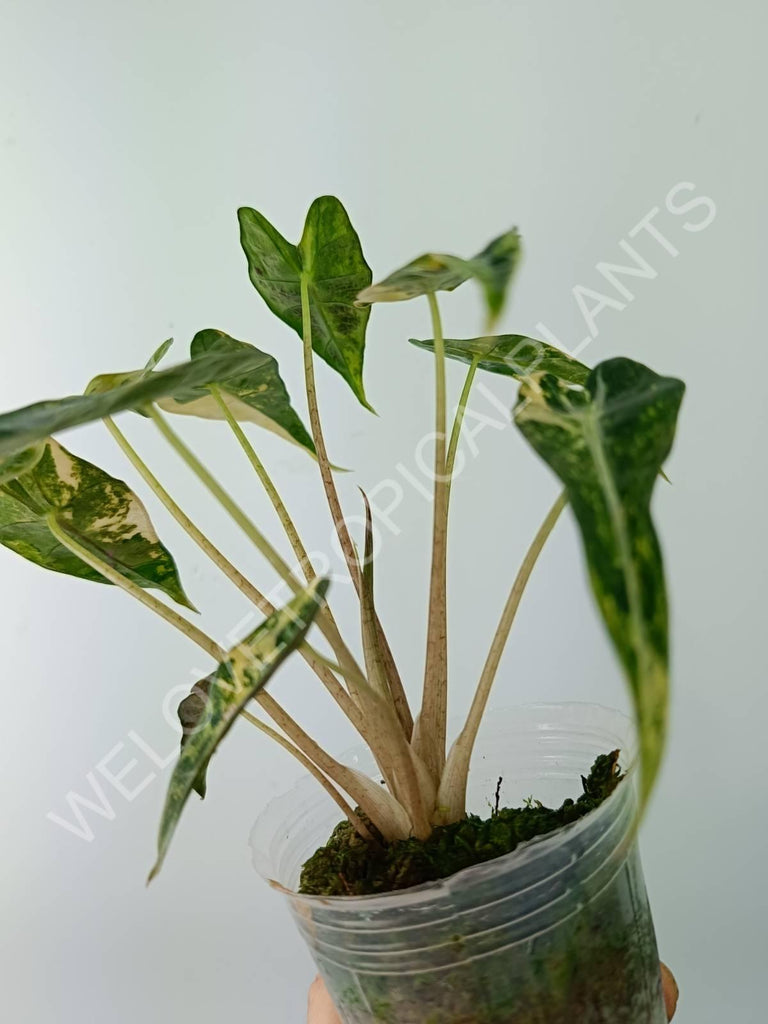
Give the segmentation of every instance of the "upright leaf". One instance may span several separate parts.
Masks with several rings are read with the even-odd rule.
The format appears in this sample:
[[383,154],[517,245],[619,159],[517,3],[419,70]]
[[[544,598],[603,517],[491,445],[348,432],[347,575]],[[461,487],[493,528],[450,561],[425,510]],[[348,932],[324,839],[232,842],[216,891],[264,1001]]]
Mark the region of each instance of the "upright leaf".
[[103,583],[107,580],[60,543],[49,527],[52,519],[60,529],[142,588],[160,590],[179,603],[194,610],[182,587],[173,557],[160,542],[142,503],[124,482],[70,453],[51,438],[42,447],[40,456],[31,468],[0,484],[0,543],[40,566],[76,577]]
[[447,254],[427,253],[395,271],[382,281],[372,285],[359,293],[357,300],[360,305],[382,302],[404,301],[438,291],[452,291],[467,280],[476,279],[482,287],[490,322],[494,322],[502,312],[508,287],[521,256],[521,239],[517,230],[513,229],[494,240],[473,258],[465,259]]
[[233,649],[219,666],[208,689],[206,713],[184,743],[170,781],[159,831],[157,860],[149,876],[149,881],[159,872],[184,807],[193,789],[197,788],[213,753],[232,726],[240,712],[267,682],[282,662],[303,640],[320,606],[328,587],[328,580],[317,578],[283,608],[274,612],[237,647]]
[[592,371],[584,387],[575,387],[546,373],[522,385],[514,420],[528,441],[563,481],[581,531],[592,587],[601,613],[628,677],[638,721],[643,772],[643,798],[647,801],[659,768],[665,739],[668,692],[668,615],[662,558],[649,507],[653,488],[672,444],[685,385],[677,379],[662,377],[640,364],[622,358],[607,360]]
[[143,368],[137,370],[99,375],[91,380],[86,389],[84,394],[98,394],[113,390],[124,384],[135,383],[147,379],[170,349],[173,343],[173,339],[168,339],[154,351]]
[[291,244],[256,210],[242,207],[238,212],[241,243],[247,259],[250,279],[271,310],[302,336],[301,281],[304,276],[309,291],[313,350],[346,380],[361,403],[368,408],[363,382],[365,335],[370,310],[355,306],[356,295],[370,283],[372,275],[363,255],[359,239],[342,204],[334,196],[323,196],[314,201],[308,212],[302,237],[298,245]]
[[[190,355],[193,361],[206,358],[212,354],[251,352],[258,360],[246,372],[234,374],[209,382],[217,386],[230,411],[238,421],[255,423],[307,449],[314,454],[314,444],[299,416],[293,408],[285,385],[279,373],[277,361],[270,355],[245,342],[239,341],[219,330],[207,329],[197,333],[191,343]],[[225,419],[221,407],[209,390],[200,389],[200,396],[179,400],[171,396],[159,400],[157,404],[168,412],[217,420]]]
[[[562,380],[575,384],[585,384],[590,372],[588,367],[548,343],[522,335],[501,335],[464,339],[445,339],[444,343],[446,356],[468,364],[475,362],[479,368],[520,380],[535,373],[550,373]],[[412,344],[427,351],[434,352],[434,339],[409,339]]]
[[157,372],[133,371],[126,374],[109,374],[93,379],[86,394],[37,403],[0,415],[0,460],[36,444],[59,432],[129,410],[140,410],[147,405],[170,395],[180,401],[188,401],[199,396],[208,384],[240,373],[244,374],[263,361],[261,352],[243,351],[219,352]]

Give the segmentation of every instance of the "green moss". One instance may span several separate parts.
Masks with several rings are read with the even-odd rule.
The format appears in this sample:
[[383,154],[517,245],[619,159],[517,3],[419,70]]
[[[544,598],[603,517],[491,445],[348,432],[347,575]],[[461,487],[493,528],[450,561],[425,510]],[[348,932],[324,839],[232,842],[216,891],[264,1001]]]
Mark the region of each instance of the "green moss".
[[408,839],[386,845],[374,845],[359,837],[348,820],[339,824],[325,846],[316,851],[303,867],[299,891],[306,895],[355,896],[396,891],[450,876],[467,867],[499,857],[512,851],[521,843],[571,824],[600,805],[615,788],[622,776],[618,764],[619,750],[597,758],[588,777],[582,777],[582,793],[576,800],[568,799],[558,809],[550,809],[531,799],[523,808],[503,808],[496,811],[487,820],[471,814],[455,824],[437,827],[427,840]]

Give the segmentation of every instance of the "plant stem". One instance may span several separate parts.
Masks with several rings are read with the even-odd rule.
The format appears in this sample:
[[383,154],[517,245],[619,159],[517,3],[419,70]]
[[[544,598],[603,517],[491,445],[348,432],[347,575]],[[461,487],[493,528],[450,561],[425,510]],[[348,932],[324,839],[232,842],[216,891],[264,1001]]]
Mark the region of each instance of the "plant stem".
[[334,526],[349,574],[359,593],[359,567],[353,543],[345,520],[336,488],[322,430],[318,407],[313,355],[311,317],[307,276],[301,275],[301,297],[303,336],[303,356],[306,390],[311,431],[316,451],[322,482],[333,520]]
[[[288,565],[250,519],[175,432],[167,421],[154,406],[146,410],[165,438],[200,480],[226,510],[263,555],[278,574],[295,594],[303,589]],[[335,623],[330,617],[326,609],[322,609],[317,618],[317,625],[342,663],[354,663],[354,658],[344,642]]]
[[[303,352],[306,391],[311,431],[315,448],[322,481],[335,529],[351,580],[359,597],[361,593],[361,573],[354,547],[343,513],[324,439],[318,406],[313,356],[311,314],[307,276],[301,275],[301,292]],[[402,681],[381,623],[377,615],[376,628],[380,641],[388,683],[402,728],[409,741],[413,730],[413,721]]]
[[430,581],[428,628],[424,685],[422,704],[414,742],[417,750],[438,785],[445,764],[447,705],[447,609],[446,586],[448,489],[446,470],[446,375],[443,331],[437,299],[433,292],[428,297],[434,338],[436,390],[434,489],[432,562]]
[[[61,527],[54,514],[50,513],[47,518],[47,524],[50,531],[60,543],[114,585],[118,586],[194,642],[217,662],[221,663],[227,658],[227,652],[212,639],[182,616],[134,583],[109,564],[81,544]],[[305,735],[298,725],[287,713],[280,709],[281,719],[280,725],[287,731],[291,730],[297,735]],[[342,691],[347,701],[351,702],[346,692]],[[281,746],[286,746],[286,742],[280,737]],[[358,722],[360,716],[356,709]],[[359,729],[364,738],[365,734]]]
[[[277,513],[305,579],[310,582],[316,578],[316,574],[296,528],[278,491],[242,428],[229,409],[218,387],[212,386],[210,390],[235,436],[256,472]],[[338,659],[348,664],[354,664],[354,659],[342,636],[330,607],[326,604],[318,624],[326,637]]]
[[211,384],[209,388],[237,440],[256,473],[276,512],[307,582],[311,582],[316,576],[314,569],[293,521],[277,489],[267,471],[240,424],[233,415],[217,386]]
[[[217,566],[262,613],[267,616],[275,612],[275,606],[251,583],[237,569],[218,549],[182,510],[144,462],[110,417],[103,421],[129,460],[164,506],[179,524]],[[318,661],[317,653],[307,645],[303,645],[299,652],[316,674],[336,702],[358,731],[362,733],[362,717],[358,708],[330,670]]]
[[298,593],[301,589],[300,583],[293,575],[289,567],[274,548],[230,495],[182,440],[155,406],[148,406],[146,411],[163,436],[192,471],[228,513],[294,593]]
[[385,789],[361,773],[349,768],[332,757],[289,716],[278,702],[265,690],[261,690],[255,698],[269,716],[286,734],[291,741],[339,786],[345,790],[386,839],[406,838],[410,833],[411,825],[407,812]]
[[220,663],[227,654],[216,642],[178,613],[126,577],[116,569],[84,546],[61,527],[54,514],[50,513],[47,517],[47,524],[50,531],[60,543],[114,585],[118,586],[174,627],[195,643],[216,661]]
[[125,455],[148,486],[175,520],[210,559],[244,595],[267,616],[274,611],[274,607],[259,590],[244,577],[240,572],[189,518],[162,485],[136,451],[111,417],[106,417],[103,422]]
[[376,841],[365,824],[317,765],[296,746],[278,732],[243,708],[240,713],[243,717],[287,751],[303,765],[336,803],[360,836],[370,842]]
[[546,542],[568,501],[567,494],[563,491],[552,506],[529,548],[516,577],[499,622],[465,724],[450,753],[438,795],[438,805],[443,823],[452,822],[462,817],[465,811],[466,791],[470,760],[478,732],[503,653],[523,594],[534,567]]
[[479,362],[479,356],[475,356],[470,364],[455,415],[446,458],[446,473],[449,491],[451,487],[456,456],[466,409]]

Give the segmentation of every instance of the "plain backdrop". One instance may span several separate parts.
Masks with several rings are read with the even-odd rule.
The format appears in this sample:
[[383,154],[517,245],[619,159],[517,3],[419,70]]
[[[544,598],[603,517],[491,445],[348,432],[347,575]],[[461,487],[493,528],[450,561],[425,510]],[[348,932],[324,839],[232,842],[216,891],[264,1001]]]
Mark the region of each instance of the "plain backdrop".
[[[625,353],[689,383],[676,448],[655,501],[672,597],[674,689],[670,751],[641,839],[662,954],[676,970],[682,990],[680,1024],[763,1021],[766,941],[765,630],[765,282],[764,3],[582,1],[311,2],[2,0],[0,159],[1,409],[80,391],[94,373],[134,368],[171,334],[180,359],[194,331],[215,326],[274,352],[298,408],[304,412],[299,341],[268,311],[250,285],[237,238],[236,207],[255,205],[295,240],[312,197],[329,191],[343,198],[377,276],[429,249],[469,255],[513,223],[526,235],[526,259],[503,327],[541,336],[544,327],[572,349],[589,334],[577,297],[594,308],[586,288],[611,296],[581,357],[591,363]],[[144,889],[169,769],[154,768],[146,749],[168,756],[177,741],[169,721],[182,691],[209,667],[195,648],[123,594],[43,571],[0,548],[2,711],[0,725],[3,849],[0,969],[5,1020],[37,1024],[245,1021],[302,1024],[311,964],[281,903],[251,868],[247,836],[259,810],[296,777],[296,765],[244,723],[233,731],[211,768],[208,801],[191,803],[160,880]],[[406,341],[429,330],[425,302],[375,309],[369,330],[365,381],[377,418],[361,409],[339,377],[318,366],[321,403],[332,459],[356,471],[339,480],[348,511],[359,513],[358,488],[396,479],[405,495],[383,540],[377,578],[380,609],[411,694],[422,672],[430,522],[428,502],[405,476],[423,480],[415,449],[432,424],[431,361]],[[557,486],[506,420],[514,384],[486,376],[470,407],[497,422],[479,433],[454,492],[450,556],[451,712],[465,711],[513,573]],[[626,707],[624,685],[587,590],[577,534],[567,517],[556,531],[532,580],[492,698],[496,707],[540,699],[585,699]],[[123,427],[180,500],[248,574],[268,588],[275,580],[249,545],[142,420],[128,415]],[[244,620],[242,599],[148,498],[156,527],[174,552],[207,629],[222,640]],[[329,551],[330,528],[314,464],[299,451],[254,430],[253,435],[312,549]],[[224,426],[184,421],[178,427],[278,545],[283,541],[270,509]],[[314,678],[295,660],[275,681],[275,692],[337,754],[354,740]],[[135,484],[136,475],[96,424],[67,435],[70,448]],[[110,796],[111,814],[85,813],[93,838],[86,842],[46,816],[74,821],[66,794],[94,795],[89,776]],[[442,302],[449,335],[479,332],[480,304],[472,284]],[[621,279],[631,299],[604,281],[597,264],[629,262],[622,239],[643,255],[655,274]],[[339,585],[334,600],[350,634],[356,632],[349,589]],[[99,763],[131,791],[147,783],[132,801],[108,784]],[[452,364],[448,383],[455,401],[464,372]],[[659,237],[634,227],[652,212]],[[711,201],[679,213],[697,195]]]

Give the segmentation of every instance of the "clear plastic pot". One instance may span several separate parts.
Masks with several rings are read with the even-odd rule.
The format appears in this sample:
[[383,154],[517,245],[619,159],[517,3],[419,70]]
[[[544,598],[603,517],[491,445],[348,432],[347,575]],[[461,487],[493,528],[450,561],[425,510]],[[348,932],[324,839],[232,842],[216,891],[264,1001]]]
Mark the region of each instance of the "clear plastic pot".
[[[291,911],[346,1024],[665,1024],[655,936],[636,844],[633,726],[625,716],[595,705],[565,704],[530,706],[491,714],[477,744],[470,778],[469,809],[487,818],[500,776],[502,805],[517,806],[530,795],[552,807],[580,792],[580,776],[587,773],[596,756],[618,748],[629,776],[600,808],[569,827],[522,845],[506,856],[462,871],[448,879],[383,896],[328,898],[286,894]],[[291,891],[297,887],[302,864],[326,841],[339,818],[338,809],[309,778],[269,806],[252,831],[253,858],[260,873]],[[365,755],[356,756],[357,766],[374,774]]]

